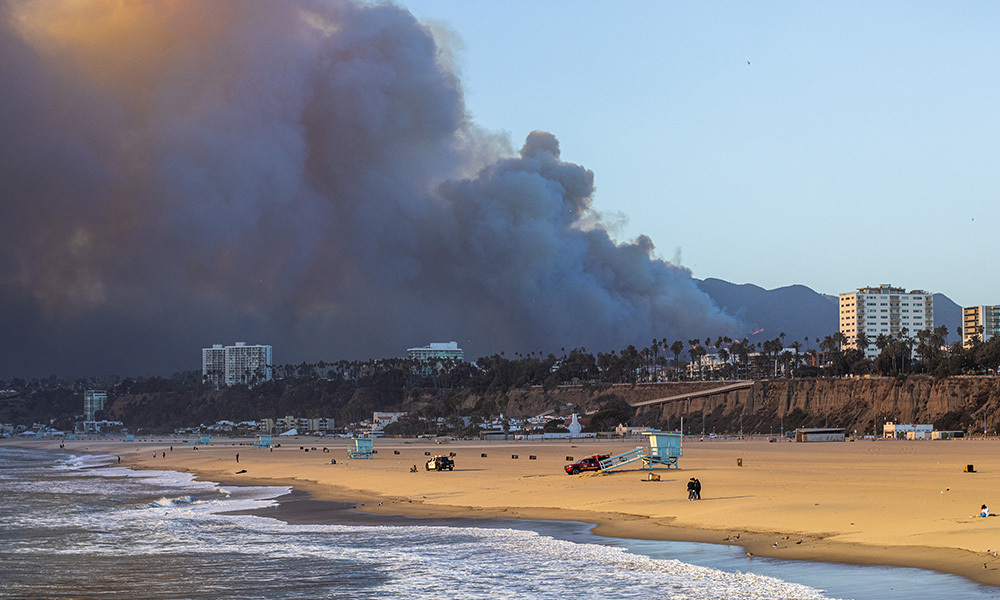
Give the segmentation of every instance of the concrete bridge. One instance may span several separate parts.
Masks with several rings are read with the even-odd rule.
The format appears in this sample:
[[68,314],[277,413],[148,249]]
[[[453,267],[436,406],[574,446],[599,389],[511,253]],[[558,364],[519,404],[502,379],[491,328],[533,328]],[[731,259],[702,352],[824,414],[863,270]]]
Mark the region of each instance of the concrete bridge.
[[629,404],[635,408],[645,407],[677,401],[710,396],[736,390],[751,388],[755,383],[751,380],[749,381],[742,381],[713,388],[667,397],[633,403]]

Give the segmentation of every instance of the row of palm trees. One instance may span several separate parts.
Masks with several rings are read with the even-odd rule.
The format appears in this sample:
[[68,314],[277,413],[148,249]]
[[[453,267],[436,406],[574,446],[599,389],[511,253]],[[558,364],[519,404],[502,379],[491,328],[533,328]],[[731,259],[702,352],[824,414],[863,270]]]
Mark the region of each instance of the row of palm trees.
[[[561,350],[561,356],[535,351],[525,353],[515,352],[510,359],[503,353],[481,358],[472,364],[451,360],[423,361],[397,358],[273,365],[275,379],[329,379],[356,383],[363,379],[394,369],[405,373],[405,385],[412,385],[429,376],[435,386],[463,385],[475,377],[481,384],[491,376],[499,376],[504,380],[500,387],[567,383],[571,381],[601,381],[609,383],[651,382],[685,379],[687,363],[696,377],[766,377],[791,376],[803,363],[816,367],[835,359],[848,362],[841,370],[854,371],[872,368],[861,349],[874,346],[884,358],[877,364],[880,371],[907,372],[914,351],[926,364],[939,360],[945,351],[948,332],[944,325],[931,330],[920,330],[912,337],[904,327],[895,337],[881,334],[872,340],[862,332],[852,341],[839,331],[821,338],[806,337],[786,344],[786,334],[782,331],[776,338],[751,342],[748,337],[737,339],[724,336],[675,340],[655,337],[648,346],[638,349],[632,345],[622,350],[593,355],[584,348]],[[717,358],[710,361],[705,358],[711,354]],[[685,353],[689,361],[681,361]]]

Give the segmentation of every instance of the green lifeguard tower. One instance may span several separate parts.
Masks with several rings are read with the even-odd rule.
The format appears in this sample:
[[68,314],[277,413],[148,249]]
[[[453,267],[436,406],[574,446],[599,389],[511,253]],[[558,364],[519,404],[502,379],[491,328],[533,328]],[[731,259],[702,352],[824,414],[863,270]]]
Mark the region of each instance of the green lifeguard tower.
[[649,446],[650,454],[647,465],[644,460],[644,466],[651,469],[654,464],[662,465],[669,469],[671,467],[679,469],[678,460],[682,455],[682,439],[683,437],[681,433],[660,432],[647,432],[645,435],[649,436]]
[[662,466],[668,469],[672,467],[679,469],[678,460],[682,455],[682,434],[667,432],[646,432],[645,435],[649,436],[649,446],[645,448],[639,447],[633,450],[609,457],[600,461],[601,471],[608,471],[641,460],[641,468],[651,469],[655,466]]
[[373,440],[370,438],[356,438],[352,440],[354,444],[353,448],[348,448],[349,457],[356,459],[371,459],[374,452],[373,447]]

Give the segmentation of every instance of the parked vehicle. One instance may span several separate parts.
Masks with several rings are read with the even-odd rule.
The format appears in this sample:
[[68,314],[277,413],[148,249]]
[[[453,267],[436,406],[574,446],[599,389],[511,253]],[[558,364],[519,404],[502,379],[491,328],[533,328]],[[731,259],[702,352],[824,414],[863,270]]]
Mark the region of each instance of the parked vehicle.
[[445,470],[454,471],[454,461],[449,457],[440,455],[436,455],[426,463],[426,471],[441,471]]
[[580,460],[574,463],[566,465],[565,468],[566,473],[572,475],[576,475],[583,471],[596,471],[601,469],[600,461],[609,458],[609,455],[602,455],[598,454]]

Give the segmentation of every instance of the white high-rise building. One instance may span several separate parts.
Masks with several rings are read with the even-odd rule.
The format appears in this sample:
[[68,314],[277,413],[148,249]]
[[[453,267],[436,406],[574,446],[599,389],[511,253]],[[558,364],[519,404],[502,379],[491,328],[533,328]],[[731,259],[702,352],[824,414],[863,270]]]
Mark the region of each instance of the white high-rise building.
[[923,290],[912,290],[908,292],[903,288],[896,288],[886,283],[875,287],[859,288],[856,292],[841,294],[839,298],[840,314],[840,331],[847,339],[847,346],[852,348],[857,347],[857,338],[862,332],[869,342],[864,353],[871,358],[877,356],[879,352],[875,342],[879,335],[896,338],[902,336],[915,337],[917,331],[934,329],[933,306],[933,295]]
[[84,412],[86,421],[94,421],[96,412],[104,409],[108,396],[107,391],[103,390],[85,390],[84,395]]
[[217,386],[243,384],[250,386],[272,379],[272,347],[268,345],[248,345],[244,342],[238,342],[232,346],[223,346],[219,344],[202,350],[202,364],[203,380]]
[[210,348],[204,348],[202,351],[202,363],[203,381],[210,383],[216,387],[220,387],[225,384],[226,379],[225,366],[225,349],[222,344],[217,344]]

